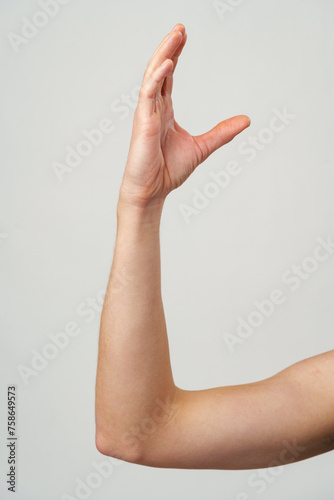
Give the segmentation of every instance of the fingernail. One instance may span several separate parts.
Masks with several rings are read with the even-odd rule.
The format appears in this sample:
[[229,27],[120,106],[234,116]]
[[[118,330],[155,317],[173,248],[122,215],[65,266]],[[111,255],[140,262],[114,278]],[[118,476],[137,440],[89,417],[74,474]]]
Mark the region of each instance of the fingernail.
[[181,31],[184,26],[180,23],[177,23],[174,27],[172,31],[172,32],[176,31],[176,29],[180,30]]

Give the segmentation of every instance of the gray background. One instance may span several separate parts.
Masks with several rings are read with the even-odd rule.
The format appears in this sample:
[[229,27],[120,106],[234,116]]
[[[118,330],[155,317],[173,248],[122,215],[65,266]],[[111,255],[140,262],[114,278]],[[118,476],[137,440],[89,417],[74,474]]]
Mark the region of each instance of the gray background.
[[[269,472],[259,487],[251,484],[261,471],[230,471],[158,469],[110,460],[97,452],[94,441],[94,394],[101,295],[107,284],[114,246],[117,196],[128,151],[136,94],[147,62],[165,34],[179,21],[187,28],[188,40],[176,70],[173,99],[177,122],[193,134],[201,134],[229,115],[249,114],[253,125],[209,158],[183,186],[169,196],[164,209],[161,232],[163,293],[175,384],[187,390],[251,382],[265,378],[302,359],[333,349],[334,253],[303,280],[295,292],[281,277],[313,254],[318,238],[334,237],[333,158],[333,0],[225,0],[219,13],[213,1],[135,1],[73,0],[62,6],[53,18],[37,14],[43,10],[38,1],[0,2],[2,76],[0,226],[1,285],[1,469],[6,473],[6,385],[18,385],[18,477],[16,498],[22,500],[90,498],[95,499],[209,499],[248,500],[261,499],[333,500],[333,452]],[[235,333],[238,317],[246,318],[255,309],[254,301],[263,301],[278,287],[287,299],[244,342],[229,350],[223,333]],[[78,165],[58,179],[54,170],[54,162],[65,163],[66,147],[75,148],[85,137],[81,131],[95,129],[104,118],[111,119],[115,128]],[[241,165],[239,174],[186,223],[179,208],[183,204],[191,205],[195,187],[202,192],[212,180],[209,174],[224,170],[231,159]],[[21,365],[31,369],[34,349],[42,354],[52,335],[63,331],[68,322],[75,322],[80,330],[63,349],[49,351],[54,357],[24,380],[19,371]],[[14,50],[9,33],[21,34],[24,18],[46,25]],[[272,137],[267,129],[276,108],[295,117]],[[268,140],[251,161],[241,148],[252,136]],[[94,464],[111,463],[104,479],[97,475]],[[0,498],[10,498],[2,474],[0,488]],[[92,484],[90,490],[75,492],[79,480]]]

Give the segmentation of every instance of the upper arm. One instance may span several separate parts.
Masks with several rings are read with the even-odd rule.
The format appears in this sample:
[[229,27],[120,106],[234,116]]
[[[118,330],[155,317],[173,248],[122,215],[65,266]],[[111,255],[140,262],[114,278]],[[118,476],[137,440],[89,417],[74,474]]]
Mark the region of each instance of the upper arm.
[[270,467],[304,459],[334,449],[334,350],[299,362],[266,379],[253,383],[194,391],[186,391],[176,388],[172,416],[146,437],[139,463],[150,466],[167,468],[216,469],[248,469]]

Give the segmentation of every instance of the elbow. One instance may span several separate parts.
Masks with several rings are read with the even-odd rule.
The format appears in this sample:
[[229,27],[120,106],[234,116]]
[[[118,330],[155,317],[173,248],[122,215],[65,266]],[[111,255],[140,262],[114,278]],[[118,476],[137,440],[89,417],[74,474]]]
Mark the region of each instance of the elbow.
[[139,441],[135,441],[126,435],[124,435],[120,441],[119,437],[115,438],[108,436],[104,433],[97,429],[96,428],[95,439],[95,445],[97,450],[103,455],[127,462],[132,463],[139,464],[143,463],[143,447]]
[[[116,416],[111,416],[97,410],[96,413],[96,420],[95,443],[97,450],[103,455],[131,463],[148,466],[164,467],[166,456],[166,447],[171,450],[170,437],[174,437],[175,416],[179,411],[181,407],[181,396],[183,392],[179,388],[171,399],[167,398],[166,404],[160,400],[158,405],[154,412],[154,418],[146,418],[138,422],[138,419],[132,423],[127,423],[126,419]],[[148,422],[149,428],[145,427]]]
[[95,437],[95,444],[96,448],[99,452],[100,453],[106,456],[114,457],[115,453],[116,452],[113,452],[109,442],[102,433],[96,430]]

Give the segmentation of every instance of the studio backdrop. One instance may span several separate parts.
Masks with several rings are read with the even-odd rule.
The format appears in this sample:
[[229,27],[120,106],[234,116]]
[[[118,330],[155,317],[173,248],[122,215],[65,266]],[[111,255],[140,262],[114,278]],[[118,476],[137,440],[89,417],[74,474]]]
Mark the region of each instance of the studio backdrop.
[[179,500],[330,500],[334,498],[334,455],[332,451],[297,463],[258,470],[187,470],[146,467],[101,455],[95,445],[94,399],[100,317],[115,244],[117,198],[129,147],[133,117],[146,64],[163,37],[179,22],[185,25],[189,37],[175,72],[173,99],[176,121],[192,134],[201,134],[228,117],[244,113],[251,118],[251,126],[201,164],[187,182],[169,196],[164,207],[161,230],[162,291],[174,379],[177,386],[188,390],[249,383],[266,378],[303,359],[333,349],[334,315],[334,229],[333,96],[334,3],[330,0],[171,0],[167,1],[139,0],[2,0],[0,4],[1,32],[1,145],[0,224],[1,382],[0,427],[1,499],[34,500],[112,499]]

